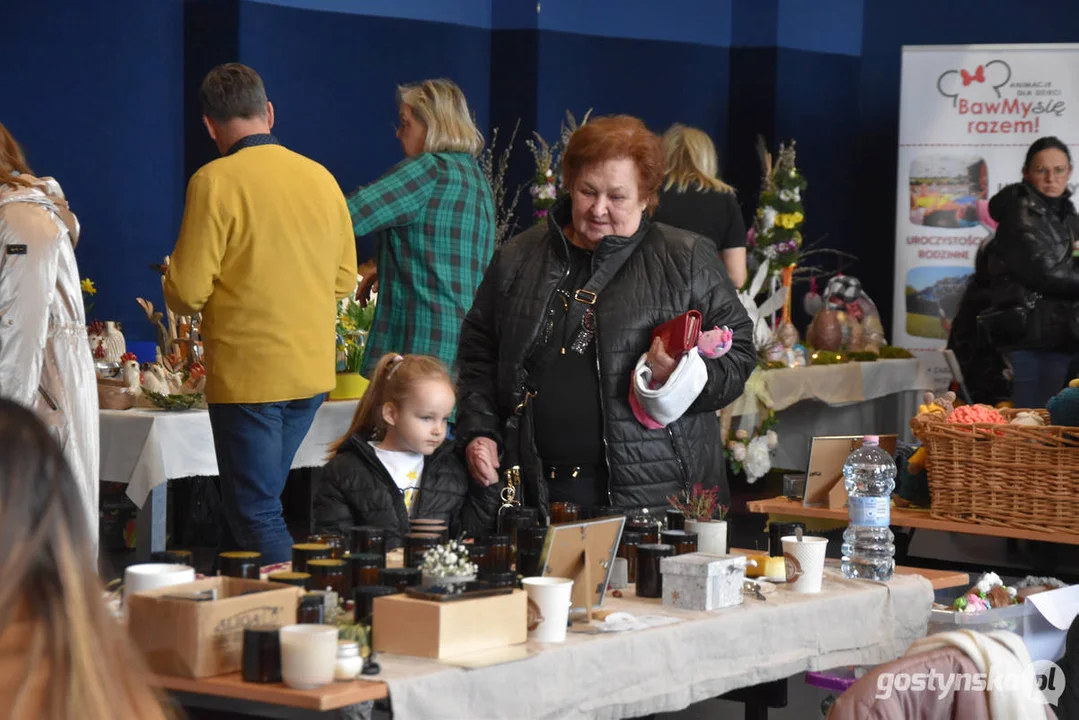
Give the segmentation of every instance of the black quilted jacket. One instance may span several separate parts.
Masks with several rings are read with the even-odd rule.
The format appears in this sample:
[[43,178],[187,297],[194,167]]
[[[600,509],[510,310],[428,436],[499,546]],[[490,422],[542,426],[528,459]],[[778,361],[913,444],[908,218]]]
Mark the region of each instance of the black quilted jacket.
[[[334,532],[348,537],[351,526],[367,525],[388,529],[388,548],[401,546],[401,536],[409,531],[409,516],[405,509],[403,492],[399,489],[369,443],[353,436],[342,449],[321,471],[312,503],[312,533]],[[493,530],[500,501],[497,487],[485,489],[470,479],[452,441],[447,441],[425,461],[419,489],[412,508],[412,518],[441,519],[449,524],[452,537],[463,531],[482,534]]]
[[[594,269],[628,244],[634,248],[622,267],[601,293],[595,308],[598,360],[611,505],[618,508],[663,507],[668,496],[696,483],[720,487],[724,503],[729,499],[717,411],[739,396],[756,361],[749,319],[711,243],[698,235],[644,220],[633,238],[607,237],[593,254]],[[561,229],[570,219],[568,197],[553,208],[548,225],[533,228],[510,240],[497,251],[463,325],[458,356],[458,438],[463,445],[480,436],[492,437],[503,447],[505,423],[522,399],[527,380],[523,365],[539,332],[555,291],[568,268],[568,245]],[[727,326],[734,332],[733,348],[722,358],[707,361],[708,383],[688,413],[667,428],[651,431],[636,422],[628,402],[631,375],[638,359],[648,348],[653,328],[694,308],[702,312],[704,329]],[[522,454],[521,467],[526,503],[548,510],[541,459]]]
[[1006,186],[990,200],[990,213],[999,223],[995,236],[989,244],[989,269],[993,308],[999,309],[1029,303],[1033,308],[1027,319],[1026,337],[1009,345],[1009,349],[1079,349],[1079,341],[1073,325],[1079,301],[1079,262],[1072,257],[1072,243],[1079,239],[1079,217],[1067,193],[1055,209],[1031,186],[1024,182]]

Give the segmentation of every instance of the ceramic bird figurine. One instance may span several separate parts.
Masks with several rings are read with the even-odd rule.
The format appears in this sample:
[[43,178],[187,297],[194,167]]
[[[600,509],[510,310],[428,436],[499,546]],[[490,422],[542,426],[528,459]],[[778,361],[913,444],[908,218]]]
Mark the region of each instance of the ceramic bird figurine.
[[144,366],[143,379],[142,385],[145,389],[161,395],[168,395],[172,393],[169,383],[166,377],[166,372],[163,366],[156,363],[152,363]]
[[141,370],[136,356],[132,353],[128,352],[121,357],[121,372],[125,387],[132,393],[136,395],[141,394]]

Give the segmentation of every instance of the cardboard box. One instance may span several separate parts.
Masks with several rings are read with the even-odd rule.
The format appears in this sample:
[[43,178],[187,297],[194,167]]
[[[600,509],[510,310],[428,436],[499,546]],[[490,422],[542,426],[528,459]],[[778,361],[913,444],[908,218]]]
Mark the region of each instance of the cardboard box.
[[374,651],[438,659],[450,658],[474,652],[524,643],[527,638],[527,594],[521,590],[514,590],[512,594],[465,600],[442,602],[413,599],[403,594],[378,597],[373,603]]
[[[133,595],[125,599],[128,617],[129,634],[155,673],[192,678],[207,677],[240,671],[243,628],[257,625],[287,625],[296,623],[298,601],[304,590],[275,583],[222,577],[215,577],[177,586],[167,587]],[[217,600],[199,601],[174,597],[216,588]]]

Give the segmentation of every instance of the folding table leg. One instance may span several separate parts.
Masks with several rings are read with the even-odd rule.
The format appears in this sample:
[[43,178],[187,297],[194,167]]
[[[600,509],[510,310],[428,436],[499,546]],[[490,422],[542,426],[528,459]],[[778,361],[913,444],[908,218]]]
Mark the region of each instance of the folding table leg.
[[137,513],[136,524],[136,558],[138,562],[150,562],[152,552],[164,551],[166,547],[167,513],[167,483],[162,483],[151,490],[142,506]]

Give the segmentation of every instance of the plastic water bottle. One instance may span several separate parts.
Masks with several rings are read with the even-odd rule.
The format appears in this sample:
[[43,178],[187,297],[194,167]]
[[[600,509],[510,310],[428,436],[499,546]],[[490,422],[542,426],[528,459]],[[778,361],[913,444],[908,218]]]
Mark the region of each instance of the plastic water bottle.
[[842,549],[842,571],[845,577],[879,580],[889,580],[894,572],[894,536],[890,529],[890,498],[895,487],[896,465],[891,455],[880,447],[878,436],[867,435],[863,439],[863,445],[850,454],[843,467],[844,484],[848,494],[849,527],[844,531]]

